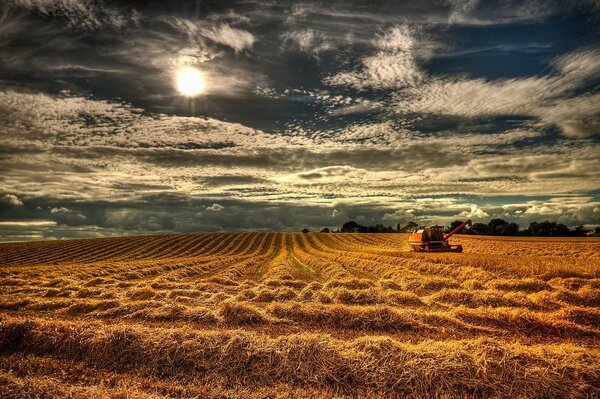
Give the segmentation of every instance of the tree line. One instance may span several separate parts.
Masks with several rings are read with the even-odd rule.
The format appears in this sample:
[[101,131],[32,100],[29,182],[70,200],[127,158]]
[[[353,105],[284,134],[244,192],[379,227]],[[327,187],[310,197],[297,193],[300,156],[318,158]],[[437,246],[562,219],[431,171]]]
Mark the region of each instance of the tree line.
[[[516,223],[510,223],[502,219],[495,218],[486,223],[475,223],[471,226],[462,229],[459,233],[464,234],[486,235],[507,236],[536,236],[545,237],[586,236],[591,231],[585,229],[583,225],[580,225],[571,229],[562,223],[552,222],[548,220],[541,222],[531,222],[527,228],[523,229]],[[459,226],[463,222],[459,221],[453,221],[450,225],[448,232]]]
[[[471,226],[465,227],[458,234],[490,235],[507,236],[577,236],[596,235],[600,236],[600,227],[593,230],[587,230],[581,225],[571,229],[567,226],[563,224],[547,220],[542,222],[531,222],[527,228],[523,229],[516,223],[512,222],[508,222],[502,219],[495,218],[486,223],[475,223]],[[411,232],[419,226],[413,220],[402,226],[399,224],[395,227],[378,224],[366,226],[361,225],[353,221],[348,221],[342,225],[341,229],[335,231],[325,228],[320,232],[365,233],[407,233]],[[451,223],[449,227],[445,230],[447,233],[458,227],[463,221],[456,220]],[[309,232],[305,228],[305,232]]]

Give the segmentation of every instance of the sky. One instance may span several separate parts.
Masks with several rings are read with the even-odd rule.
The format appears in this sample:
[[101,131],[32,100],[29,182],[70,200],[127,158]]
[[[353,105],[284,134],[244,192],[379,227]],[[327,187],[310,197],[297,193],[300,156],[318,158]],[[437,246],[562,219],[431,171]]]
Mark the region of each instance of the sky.
[[[362,224],[447,223],[468,218],[481,223],[497,217],[527,227],[530,222],[547,220],[590,227],[600,226],[600,0],[526,0],[334,1],[312,2],[260,1],[177,1],[1,0],[0,11],[0,240],[52,239],[171,232],[255,230],[292,231],[339,227],[350,219]],[[190,96],[181,91],[179,75],[191,67],[204,83],[201,92]]]

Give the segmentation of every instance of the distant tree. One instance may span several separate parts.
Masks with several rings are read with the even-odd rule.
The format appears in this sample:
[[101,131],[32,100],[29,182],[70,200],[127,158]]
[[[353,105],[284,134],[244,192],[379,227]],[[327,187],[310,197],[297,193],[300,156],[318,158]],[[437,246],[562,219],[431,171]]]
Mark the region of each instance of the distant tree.
[[492,219],[488,222],[489,231],[488,229],[488,234],[493,235],[505,235],[501,233],[506,225],[510,224],[508,222],[502,219],[496,218]]
[[[463,222],[459,220],[452,221],[449,227],[445,232],[448,233],[452,231],[462,224]],[[459,234],[465,229],[460,229],[462,230],[458,232]]]
[[527,230],[529,236],[530,235],[534,236],[538,235],[538,231],[540,230],[540,227],[538,222],[531,222]]
[[[394,232],[394,229],[390,226],[385,226],[381,224],[377,224],[375,225],[371,225],[366,228],[366,231],[370,233],[390,233]],[[363,232],[363,229],[359,229],[359,231]]]
[[569,228],[566,225],[562,224],[557,224],[556,227],[556,236],[566,236],[570,234],[571,232]]
[[513,222],[503,226],[499,233],[498,232],[499,235],[510,236],[514,236],[518,235],[520,230],[520,226],[517,224]]
[[306,233],[305,234],[310,232],[311,231],[305,228],[302,230],[302,233]]
[[539,223],[535,222],[530,223],[528,230],[529,234],[533,236],[567,236],[571,233],[569,229],[566,225],[553,222],[547,220]]
[[396,227],[396,231],[399,232],[400,232],[400,223],[398,223]]
[[[391,226],[386,226],[382,224],[378,224],[366,226],[361,225],[353,221],[348,221],[342,225],[341,232],[346,233],[353,233],[357,232],[362,233],[394,233],[398,231]],[[415,226],[417,225],[413,223]]]
[[322,231],[319,232],[324,233],[330,233],[330,229],[326,227],[320,230]]
[[352,233],[361,231],[364,227],[353,221],[348,221],[342,225],[341,232],[344,233]]
[[418,224],[412,221],[410,221],[405,226],[400,229],[401,232],[411,232],[417,228],[418,226]]
[[487,224],[481,223],[474,223],[468,230],[469,234],[484,235],[489,234],[489,227]]
[[572,230],[571,235],[579,237],[584,236],[586,236],[588,232],[584,227],[583,225],[579,225]]

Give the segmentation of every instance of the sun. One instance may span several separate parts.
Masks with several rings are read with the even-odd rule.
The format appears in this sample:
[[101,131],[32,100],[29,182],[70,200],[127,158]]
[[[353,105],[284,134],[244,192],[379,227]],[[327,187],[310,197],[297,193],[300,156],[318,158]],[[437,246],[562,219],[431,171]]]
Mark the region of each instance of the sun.
[[182,68],[177,71],[176,80],[176,86],[181,95],[192,97],[200,94],[204,91],[205,87],[205,80],[202,72],[195,68],[187,66]]

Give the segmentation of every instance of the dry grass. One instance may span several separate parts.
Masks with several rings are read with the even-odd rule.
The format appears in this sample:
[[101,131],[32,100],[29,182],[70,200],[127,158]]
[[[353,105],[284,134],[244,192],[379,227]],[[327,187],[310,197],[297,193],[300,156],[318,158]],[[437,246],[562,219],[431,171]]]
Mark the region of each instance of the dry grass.
[[494,239],[487,237],[456,237],[466,250],[461,254],[420,254],[408,252],[405,235],[250,233],[215,233],[0,245],[0,398],[220,398],[455,397],[600,397],[600,239]]

